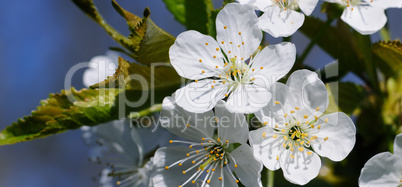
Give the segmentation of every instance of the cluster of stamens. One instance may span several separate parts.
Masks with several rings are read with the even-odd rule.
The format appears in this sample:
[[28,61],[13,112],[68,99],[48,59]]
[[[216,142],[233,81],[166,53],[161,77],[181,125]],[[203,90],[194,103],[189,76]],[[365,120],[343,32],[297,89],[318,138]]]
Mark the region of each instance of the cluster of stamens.
[[[241,32],[237,32],[240,38],[241,43],[234,43],[228,39],[225,41],[219,41],[222,45],[226,44],[230,44],[229,51],[225,54],[226,56],[221,58],[221,63],[217,63],[213,68],[207,67],[206,70],[202,70],[201,73],[202,74],[206,73],[206,71],[213,71],[218,72],[219,76],[217,77],[213,77],[211,88],[215,88],[218,83],[227,86],[227,91],[225,94],[226,97],[236,89],[239,85],[244,84],[252,84],[255,79],[252,75],[265,67],[253,68],[251,67],[253,63],[255,58],[261,50],[261,47],[258,47],[255,57],[251,53],[248,57],[245,53],[244,55],[245,47],[245,43],[243,40]],[[216,52],[221,53],[220,48],[214,48],[213,51]],[[198,59],[198,63],[202,63],[206,62],[202,59]],[[227,31],[228,27],[224,25],[224,30]],[[213,57],[215,60],[217,57],[215,54]],[[204,45],[208,46],[209,42]],[[200,80],[195,80],[196,83]],[[227,43],[225,42],[230,41]]]
[[[229,163],[233,164],[235,168],[237,168],[237,164],[235,160],[227,150],[230,145],[229,140],[222,140],[219,138],[216,139],[207,137],[201,139],[200,143],[194,142],[185,141],[177,140],[170,140],[169,143],[178,143],[187,144],[191,148],[195,150],[187,153],[183,159],[179,160],[168,166],[165,166],[165,169],[168,170],[173,167],[181,167],[187,163],[191,163],[191,166],[187,168],[183,168],[182,174],[186,174],[191,171],[196,171],[182,184],[178,186],[180,187],[184,186],[190,182],[193,184],[201,177],[203,173],[206,173],[205,177],[203,180],[202,187],[207,183],[210,183],[213,175],[219,175],[219,180],[222,181],[223,179],[223,169],[227,169],[233,178],[224,180],[234,180],[237,184],[239,181],[234,175],[231,171]],[[188,123],[187,127],[192,128]],[[203,133],[202,130],[198,132]]]
[[298,0],[273,0],[273,3],[279,6],[284,10],[287,10],[288,8],[292,9],[296,9],[298,6],[297,4]]
[[[352,6],[363,5],[369,5],[369,3],[373,3],[374,0],[344,0],[345,3],[347,7],[350,7],[352,4]],[[351,8],[352,12],[354,10],[353,7]]]
[[[320,143],[328,140],[328,137],[320,138],[315,135],[320,132],[321,126],[328,122],[328,119],[325,119],[323,124],[319,124],[318,117],[315,115],[310,116],[304,115],[301,120],[297,113],[300,111],[300,107],[295,107],[294,110],[290,110],[289,113],[284,113],[283,119],[284,119],[283,124],[275,124],[273,128],[275,132],[272,138],[282,138],[283,140],[282,145],[284,149],[292,151],[297,150],[301,152],[305,151],[307,148],[307,154],[309,155],[313,154],[311,150],[309,150],[311,144]],[[265,138],[268,138],[265,132],[261,135]],[[281,105],[281,103],[275,100],[275,104]],[[292,154],[290,154],[291,159],[296,157]],[[276,158],[278,161],[281,155],[277,155]],[[319,108],[318,106],[315,111],[318,114]],[[267,125],[269,123],[264,121],[263,125]]]

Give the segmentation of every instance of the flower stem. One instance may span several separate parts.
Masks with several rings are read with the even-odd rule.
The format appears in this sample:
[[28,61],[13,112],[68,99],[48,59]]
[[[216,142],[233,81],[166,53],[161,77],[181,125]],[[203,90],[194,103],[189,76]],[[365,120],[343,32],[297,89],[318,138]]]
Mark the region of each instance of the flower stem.
[[133,112],[129,114],[128,118],[131,119],[137,119],[144,116],[148,116],[154,113],[161,111],[162,107],[162,104],[156,104],[146,109],[142,110],[138,112]]
[[267,181],[267,185],[265,186],[269,187],[273,187],[274,185],[274,171],[268,170],[267,175],[268,180]]
[[310,42],[304,51],[301,56],[297,61],[299,64],[303,64],[303,63],[305,59],[311,51],[314,46],[316,43],[321,37],[325,31],[331,24],[334,19],[328,19],[325,23],[325,25],[321,28],[317,34]]
[[[388,21],[382,29],[381,29],[379,33],[380,33],[380,36],[383,41],[387,41],[391,40],[391,34],[389,28],[389,26]],[[387,11],[385,11],[386,16],[387,15]]]

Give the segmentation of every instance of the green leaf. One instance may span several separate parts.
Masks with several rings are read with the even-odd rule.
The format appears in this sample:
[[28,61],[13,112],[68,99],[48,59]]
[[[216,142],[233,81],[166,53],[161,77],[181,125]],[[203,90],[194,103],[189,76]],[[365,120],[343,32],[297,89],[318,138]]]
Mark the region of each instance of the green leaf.
[[78,91],[73,88],[68,91],[64,90],[59,94],[50,94],[48,99],[42,101],[39,107],[31,115],[19,120],[0,132],[0,145],[12,144],[45,137],[81,127],[82,126],[95,126],[109,121],[126,117],[135,112],[137,119],[143,115],[148,115],[156,111],[165,96],[171,95],[178,87],[168,87],[170,88],[156,89],[151,91],[135,90],[113,89],[83,89]]
[[389,75],[394,75],[398,74],[399,70],[402,69],[402,43],[399,41],[389,41],[387,42],[383,41],[379,41],[381,42],[374,43],[372,47],[372,51],[376,59],[380,61],[377,63],[380,68],[384,74]]
[[[106,30],[108,34],[122,46],[132,53],[128,55],[138,62],[147,65],[149,65],[154,62],[168,62],[169,60],[168,50],[175,40],[175,38],[171,35],[154,24],[150,18],[150,11],[147,7],[144,11],[142,18],[131,13],[122,8],[115,0],[112,0],[112,5],[116,10],[127,22],[130,32],[131,30],[130,36],[126,37],[115,30],[109,25],[106,22],[100,15],[92,1],[93,0],[73,0],[74,3]],[[125,50],[118,50],[123,52]]]
[[169,62],[169,56],[168,52],[171,45],[173,45],[175,38],[171,35],[156,25],[149,17],[151,13],[148,8],[144,9],[143,18],[140,18],[120,7],[115,0],[112,0],[112,3],[115,8],[120,14],[120,15],[126,19],[128,25],[131,32],[129,37],[131,40],[133,45],[130,50],[133,54],[133,58],[138,62],[148,65],[154,62]]
[[78,91],[73,88],[69,91],[64,90],[59,94],[50,94],[48,99],[41,101],[41,105],[36,109],[38,110],[32,112],[31,116],[27,116],[21,119],[9,126],[0,133],[0,145],[12,144],[15,143],[43,137],[63,132],[69,129],[76,129],[83,125],[93,125],[108,121],[114,118],[112,115],[111,110],[115,100],[116,95],[120,93],[120,90],[116,89],[106,90],[91,90],[85,89]]
[[168,63],[163,63],[150,67],[134,63],[130,63],[123,59],[124,58],[119,57],[119,64],[115,74],[104,81],[98,84],[91,86],[91,88],[120,88],[132,90],[151,90],[156,88],[179,87],[182,81],[180,75],[179,77],[174,68]]
[[142,20],[143,19],[131,13],[120,7],[120,5],[114,0],[112,0],[112,4],[116,11],[124,18],[125,18],[129,27],[136,27]]
[[335,83],[328,83],[327,85],[329,100],[329,106],[326,112],[327,113],[331,113],[339,111],[341,111],[349,115],[353,114],[355,111],[361,107],[368,95],[368,94],[364,89],[362,86],[349,82],[337,82]]
[[141,63],[146,64],[157,62],[169,62],[169,47],[174,44],[175,38],[171,35],[154,24],[154,23],[150,18],[144,17],[145,27],[145,34],[142,40],[140,41],[138,50],[135,53],[137,57],[136,60]]
[[196,30],[204,34],[210,34],[209,31],[212,24],[215,24],[215,20],[210,19],[213,9],[213,4],[211,0],[163,0],[165,3],[168,10],[173,14],[175,19],[179,22],[186,26],[187,30]]
[[304,23],[300,30],[304,35],[313,40],[319,32],[323,32],[322,36],[316,42],[317,45],[335,59],[338,59],[340,64],[339,71],[340,77],[341,77],[350,71],[350,70],[359,75],[361,75],[362,70],[361,65],[363,63],[361,58],[357,54],[357,49],[360,47],[355,40],[353,35],[348,26],[343,22],[339,21],[336,27],[332,26],[327,26],[328,29],[322,30],[326,23],[319,19],[310,16],[306,16]]

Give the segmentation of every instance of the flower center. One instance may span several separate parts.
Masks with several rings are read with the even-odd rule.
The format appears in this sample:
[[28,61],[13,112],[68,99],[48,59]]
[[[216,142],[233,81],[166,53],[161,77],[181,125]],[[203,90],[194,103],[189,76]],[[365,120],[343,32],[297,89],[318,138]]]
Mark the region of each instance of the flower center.
[[[218,180],[222,181],[223,177],[223,172],[222,168],[226,167],[230,170],[229,163],[232,163],[237,168],[237,164],[235,160],[231,155],[228,150],[230,150],[232,145],[228,140],[224,141],[219,138],[215,139],[211,138],[202,138],[200,143],[186,141],[176,140],[170,140],[169,143],[181,143],[188,144],[189,148],[196,149],[192,151],[187,153],[186,153],[185,157],[177,161],[170,165],[165,167],[166,171],[167,170],[172,167],[182,166],[188,163],[190,166],[181,172],[185,175],[191,171],[195,172],[179,187],[184,186],[190,182],[193,184],[206,172],[202,185],[203,187],[206,183],[210,183],[213,175],[219,175]],[[232,179],[226,179],[229,180],[235,180],[237,184],[240,181],[230,172]],[[218,168],[220,169],[218,173]]]
[[[373,3],[374,0],[343,0],[343,2],[347,7],[354,6],[367,6],[371,4],[369,3]],[[354,10],[353,7],[351,8],[352,12]]]
[[[311,144],[320,143],[328,140],[328,137],[320,138],[316,135],[320,130],[323,124],[319,124],[319,118],[315,115],[309,116],[301,114],[300,108],[296,107],[295,106],[295,110],[283,111],[283,116],[282,124],[275,124],[274,128],[275,132],[272,138],[282,138],[282,145],[284,149],[290,150],[293,152],[295,149],[302,152],[306,149],[309,149]],[[312,151],[308,150],[306,154],[311,155]],[[276,100],[274,103],[280,105],[282,104]],[[294,158],[294,154],[290,154],[290,158]],[[324,122],[327,123],[329,119],[325,119]],[[316,113],[320,110],[317,106]],[[267,126],[268,122],[265,122],[263,124]],[[265,139],[266,135],[264,132],[263,136]],[[277,160],[279,160],[279,155],[277,155]],[[283,105],[281,109],[283,110]]]
[[293,10],[298,8],[298,0],[272,0],[274,4],[278,5],[279,6],[284,10],[290,9]]

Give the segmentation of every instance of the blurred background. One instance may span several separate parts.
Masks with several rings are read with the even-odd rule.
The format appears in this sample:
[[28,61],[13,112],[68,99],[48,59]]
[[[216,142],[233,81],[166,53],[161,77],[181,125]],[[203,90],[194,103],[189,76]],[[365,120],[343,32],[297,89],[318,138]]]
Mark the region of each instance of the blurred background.
[[[63,89],[65,76],[70,68],[79,62],[88,62],[92,57],[105,54],[109,46],[119,46],[99,26],[83,13],[69,0],[60,1],[48,0],[17,0],[15,1],[0,1],[0,128],[3,129],[19,118],[29,114],[39,105],[39,101],[47,98],[49,93],[59,92]],[[42,139],[0,147],[0,186],[14,187],[28,186],[32,187],[65,186],[98,186],[93,180],[103,167],[87,161],[87,148],[81,140],[81,130],[76,130]],[[124,8],[140,16],[146,6],[151,9],[151,17],[157,25],[175,36],[184,31],[184,27],[174,20],[173,16],[167,10],[162,0],[119,0],[119,4]],[[96,5],[103,16],[110,24],[125,35],[129,34],[125,20],[112,8],[110,0],[95,0]],[[306,60],[306,64],[318,69],[335,60],[316,46]],[[401,10],[395,9],[388,9],[388,17],[393,40],[402,37],[402,26],[399,22],[402,18]],[[300,33],[296,33],[292,40],[300,54],[310,41]],[[82,77],[83,69],[73,76],[73,86],[78,89],[83,88]],[[320,4],[312,15],[325,19],[325,14],[320,12]],[[347,75],[342,81],[362,82],[352,75]],[[282,40],[267,37],[267,43],[278,43]],[[372,35],[373,41],[379,41],[379,33]],[[222,0],[215,1],[215,8],[221,7]],[[282,175],[279,170],[277,176]]]

